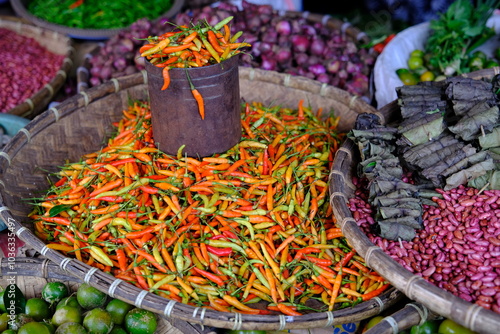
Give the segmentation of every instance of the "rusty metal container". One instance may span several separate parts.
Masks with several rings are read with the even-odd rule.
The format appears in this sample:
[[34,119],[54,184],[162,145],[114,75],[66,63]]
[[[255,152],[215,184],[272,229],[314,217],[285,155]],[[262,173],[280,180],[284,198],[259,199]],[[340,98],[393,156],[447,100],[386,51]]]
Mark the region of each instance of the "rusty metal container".
[[[204,157],[223,152],[237,144],[241,139],[240,106],[240,95],[238,65],[238,56],[234,56],[218,64],[194,68],[182,69],[178,68],[170,70],[171,83],[166,90],[160,90],[163,85],[162,69],[146,61],[146,68],[148,79],[148,87],[151,104],[153,133],[154,139],[161,151],[171,154],[176,154],[180,147],[185,145],[182,153],[191,157]],[[203,98],[205,106],[205,119],[200,117],[197,103],[192,94],[188,78],[188,74],[195,88],[199,91]]]

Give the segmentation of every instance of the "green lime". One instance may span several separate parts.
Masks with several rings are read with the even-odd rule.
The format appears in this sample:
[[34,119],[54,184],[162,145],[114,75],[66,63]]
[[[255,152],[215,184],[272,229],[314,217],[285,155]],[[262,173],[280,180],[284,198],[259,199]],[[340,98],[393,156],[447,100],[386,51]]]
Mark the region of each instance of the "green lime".
[[71,295],[69,296],[64,298],[57,304],[56,309],[56,310],[61,307],[66,305],[71,306],[78,308],[82,310],[83,309],[81,305],[79,303],[76,296],[75,295]]
[[56,327],[51,323],[51,319],[49,318],[39,322],[41,323],[49,329],[49,332],[52,334],[54,334],[56,330]]
[[424,66],[424,62],[423,57],[419,57],[411,56],[408,60],[408,67],[410,70],[414,70],[418,68],[420,68]]
[[64,283],[60,282],[49,282],[43,287],[42,292],[42,299],[43,299],[51,305],[56,304],[61,300],[69,295],[69,291],[67,287]]
[[72,322],[81,323],[82,321],[82,314],[81,310],[75,307],[69,306],[63,306],[61,307],[55,311],[52,317],[52,322],[55,326],[59,326],[67,322]]
[[431,71],[426,71],[420,75],[420,81],[433,81],[435,78],[435,74]]
[[31,317],[24,313],[20,313],[15,316],[14,321],[10,321],[9,324],[10,329],[16,330],[16,331],[25,324],[29,323],[34,321]]
[[423,58],[424,56],[424,51],[423,51],[419,49],[417,49],[413,50],[410,54],[410,57],[418,57]]
[[123,324],[125,317],[128,312],[134,308],[134,306],[127,303],[121,300],[117,299],[113,299],[107,304],[106,309],[110,314],[112,318],[114,324],[120,325]]
[[407,68],[401,68],[396,70],[396,74],[399,76],[403,74],[406,74],[410,72]]
[[368,321],[363,330],[365,331],[373,327],[379,323],[384,317],[382,316],[374,316]]
[[20,334],[51,334],[48,328],[43,324],[39,322],[29,322],[20,327],[17,333]]
[[101,308],[94,308],[86,313],[85,318],[84,316],[83,323],[84,327],[88,330],[89,334],[107,334],[111,331],[113,327],[113,323],[111,315],[105,310]]
[[17,331],[16,331],[12,329],[8,329],[0,333],[1,334],[17,334]]
[[470,58],[467,64],[470,69],[473,70],[479,70],[483,69],[486,63],[486,59],[479,57],[478,57],[475,56]]
[[67,322],[58,327],[56,331],[55,330],[55,334],[88,334],[88,333],[84,326],[81,324],[73,322]]
[[444,319],[440,324],[438,329],[438,333],[443,334],[476,334],[473,331],[457,323],[450,319]]
[[474,51],[476,52],[472,53],[471,57],[479,58],[485,60],[487,59],[487,55],[482,51]]
[[122,327],[118,326],[114,326],[112,330],[109,334],[128,334]]
[[41,298],[31,298],[27,300],[25,309],[25,313],[30,316],[36,321],[42,321],[42,320],[50,317],[51,313],[49,305],[46,301]]
[[4,330],[8,329],[8,323],[10,319],[8,314],[6,313],[2,313],[0,316],[0,332],[4,331]]
[[131,334],[152,334],[156,331],[157,325],[157,320],[156,316],[153,312],[139,308],[135,308],[128,312],[125,318],[125,329]]
[[106,304],[107,295],[96,288],[91,286],[86,283],[80,285],[77,291],[77,299],[79,304],[85,309],[90,309],[102,307]]
[[399,75],[400,80],[402,81],[404,85],[414,85],[418,83],[419,81],[419,79],[414,73],[410,72],[406,72],[408,73],[403,73]]
[[5,290],[1,290],[3,291],[0,291],[0,312],[2,312],[2,313],[7,311],[5,305],[4,306],[4,301],[3,297],[5,292]]

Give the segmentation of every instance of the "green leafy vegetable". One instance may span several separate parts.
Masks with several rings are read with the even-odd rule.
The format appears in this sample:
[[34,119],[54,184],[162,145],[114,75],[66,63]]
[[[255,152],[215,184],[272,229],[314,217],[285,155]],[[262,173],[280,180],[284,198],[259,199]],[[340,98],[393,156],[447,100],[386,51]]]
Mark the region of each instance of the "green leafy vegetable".
[[467,54],[484,43],[495,34],[494,29],[486,27],[486,22],[500,3],[498,0],[479,0],[476,7],[468,0],[457,0],[437,19],[431,21],[430,26],[432,32],[427,40],[425,47],[426,51],[431,54],[430,62],[432,66],[439,68],[445,75],[449,76],[468,72],[467,65]]

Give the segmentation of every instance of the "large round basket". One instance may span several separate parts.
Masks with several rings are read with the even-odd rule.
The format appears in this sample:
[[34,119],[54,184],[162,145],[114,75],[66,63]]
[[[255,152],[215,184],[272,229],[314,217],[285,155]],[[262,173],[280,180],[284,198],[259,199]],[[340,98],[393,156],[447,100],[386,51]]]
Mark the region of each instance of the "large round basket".
[[[65,56],[55,76],[42,88],[29,98],[8,111],[8,113],[27,118],[32,118],[44,110],[53,99],[55,95],[63,86],[68,76],[73,65],[74,49],[72,45],[71,39],[57,32],[47,29],[31,25],[20,19],[3,16],[0,19],[0,28],[8,29],[15,32],[20,35],[34,39],[41,45],[54,54]],[[38,65],[43,67],[43,64]]]
[[[17,15],[36,25],[68,36],[72,38],[88,40],[102,40],[107,39],[125,29],[127,28],[105,29],[84,29],[69,27],[49,22],[33,15],[27,10],[27,6],[31,0],[11,0],[11,6]],[[179,12],[184,5],[184,0],[173,0],[172,7],[160,17],[164,18],[168,18],[172,17]]]
[[[14,137],[0,154],[0,174],[1,190],[0,218],[29,246],[64,269],[71,275],[80,278],[102,291],[135,305],[169,317],[217,328],[270,330],[316,328],[359,321],[377,314],[394,303],[403,295],[392,287],[381,295],[350,308],[329,312],[311,313],[298,317],[279,315],[252,315],[221,312],[194,307],[164,298],[136,287],[75,259],[67,257],[49,248],[31,232],[27,217],[32,207],[26,199],[37,197],[49,187],[47,174],[58,170],[65,161],[78,161],[82,155],[100,149],[112,130],[112,123],[120,119],[122,110],[127,108],[129,101],[148,98],[145,72],[110,80],[101,85],[82,92],[39,115]],[[340,131],[349,131],[359,113],[377,111],[361,100],[343,91],[306,78],[294,77],[267,71],[240,68],[240,96],[247,101],[257,101],[271,105],[280,105],[291,108],[295,107],[301,98],[315,108],[320,106],[325,110],[334,110],[341,120],[338,127]]]
[[[356,167],[359,160],[359,151],[353,140],[347,139],[336,154],[330,177],[330,202],[337,220],[345,236],[370,267],[377,271],[395,287],[405,294],[409,298],[425,305],[429,310],[452,320],[478,333],[497,333],[500,325],[500,314],[494,312],[460,298],[447,291],[432,284],[420,276],[414,274],[403,267],[379,247],[372,243],[363,231],[358,226],[347,204],[354,195],[356,188],[351,181],[356,172]],[[474,79],[491,78],[500,73],[500,67],[488,69],[462,75]],[[389,116],[385,119],[396,120],[400,114],[397,101],[393,101],[378,111]]]

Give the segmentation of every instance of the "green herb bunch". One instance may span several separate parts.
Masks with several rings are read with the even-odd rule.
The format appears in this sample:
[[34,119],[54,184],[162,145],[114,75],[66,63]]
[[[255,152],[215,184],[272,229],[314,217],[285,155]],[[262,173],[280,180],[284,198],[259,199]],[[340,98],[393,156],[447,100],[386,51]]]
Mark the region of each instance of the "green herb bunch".
[[495,8],[500,5],[500,1],[496,0],[478,0],[477,4],[475,7],[470,0],[456,0],[448,9],[445,13],[441,14],[439,18],[431,21],[430,26],[431,32],[425,46],[426,52],[431,54],[430,63],[433,67],[438,68],[447,76],[465,73],[469,71],[467,67],[467,57],[469,53],[495,35],[494,29],[487,27],[486,22],[491,16]]

